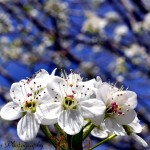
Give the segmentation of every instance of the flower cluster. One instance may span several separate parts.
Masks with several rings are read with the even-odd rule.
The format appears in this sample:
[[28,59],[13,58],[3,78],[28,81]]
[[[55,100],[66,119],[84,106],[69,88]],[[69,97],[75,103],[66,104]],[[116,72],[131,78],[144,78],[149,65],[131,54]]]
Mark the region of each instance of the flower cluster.
[[137,96],[134,92],[126,90],[120,89],[107,83],[102,81],[100,77],[87,81],[83,81],[83,78],[79,74],[72,72],[68,75],[64,72],[61,73],[61,77],[55,75],[56,68],[50,76],[46,70],[42,69],[30,78],[24,79],[16,83],[13,83],[10,90],[10,94],[12,101],[6,104],[1,110],[1,118],[8,120],[15,120],[21,118],[17,126],[17,132],[20,139],[24,141],[30,141],[37,135],[40,125],[50,125],[58,123],[60,127],[65,133],[69,135],[73,135],[77,134],[82,130],[86,119],[96,127],[92,130],[91,134],[97,137],[103,138],[108,136],[109,134],[113,133],[116,135],[132,135],[146,147],[147,143],[135,134],[141,132],[142,128],[137,117],[135,110],[134,110],[137,104]]
[[91,133],[92,135],[100,138],[104,138],[108,136],[109,134],[113,133],[120,136],[129,135],[133,136],[135,140],[145,147],[147,147],[148,146],[146,142],[140,137],[135,134],[141,132],[143,128],[142,127],[139,123],[139,118],[138,120],[137,114],[134,109],[137,105],[137,97],[136,93],[128,90],[124,90],[123,86],[119,89],[113,85],[101,81],[100,77],[97,77],[97,82],[93,84],[95,85],[95,90],[96,98],[103,101],[106,107],[105,113],[102,115],[94,118],[93,123],[97,126]]

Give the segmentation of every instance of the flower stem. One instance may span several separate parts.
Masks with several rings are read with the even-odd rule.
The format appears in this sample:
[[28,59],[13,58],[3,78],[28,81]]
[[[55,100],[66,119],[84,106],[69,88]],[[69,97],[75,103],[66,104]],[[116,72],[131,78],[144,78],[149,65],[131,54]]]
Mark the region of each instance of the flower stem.
[[57,122],[56,124],[54,124],[55,129],[57,133],[60,137],[62,136],[66,136],[65,135],[63,131],[59,125],[58,124]]
[[93,129],[94,129],[95,125],[92,123],[91,123],[88,128],[84,133],[83,136],[83,140],[87,139],[86,138]]
[[83,128],[84,129],[89,125],[91,124],[91,121],[89,119],[87,123]]
[[94,146],[89,149],[90,150],[92,150],[97,147],[110,140],[116,137],[118,135],[115,134],[113,134],[111,135],[105,139],[98,143]]
[[56,149],[57,146],[57,140],[53,138],[53,136],[48,127],[49,126],[43,125],[40,126],[43,132],[53,145]]
[[[62,145],[60,146],[62,147],[66,149],[67,149],[67,145],[66,147],[67,141],[67,136],[66,135],[58,124],[57,122],[56,124],[54,124],[55,129],[57,134],[59,138],[59,140],[58,144],[59,146],[61,142]],[[62,142],[63,142],[64,143],[62,143]]]
[[[49,129],[49,127],[45,125],[42,125],[40,126],[43,132],[46,136],[56,149],[57,149],[58,145],[58,141],[59,142],[56,138],[55,139]],[[66,150],[65,146],[63,145],[61,146],[62,150]]]

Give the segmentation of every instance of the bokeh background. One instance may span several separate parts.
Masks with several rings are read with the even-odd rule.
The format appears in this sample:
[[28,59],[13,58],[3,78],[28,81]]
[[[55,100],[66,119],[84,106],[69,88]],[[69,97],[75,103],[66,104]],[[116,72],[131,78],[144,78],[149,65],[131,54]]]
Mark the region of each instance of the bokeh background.
[[[29,77],[35,72],[42,68],[47,70],[50,74],[54,68],[58,68],[57,74],[59,74],[59,69],[64,69],[69,73],[71,69],[81,74],[84,78],[84,80],[91,79],[99,75],[105,81],[115,84],[120,88],[122,84],[125,89],[134,90],[138,95],[138,105],[136,109],[139,118],[144,128],[140,136],[150,144],[150,0],[64,0],[0,0],[0,108],[10,99],[9,91],[11,84],[27,77]],[[43,150],[52,149],[43,134],[39,131],[37,138],[31,142],[27,143],[24,143],[19,140],[16,129],[17,121],[5,121],[0,118],[0,150],[7,150],[16,149],[20,150],[41,149]],[[95,149],[96,150],[141,150],[145,149],[142,147],[130,137],[127,136],[105,144],[102,146]],[[91,146],[101,140],[90,136],[90,140],[84,143],[85,149],[86,150],[89,142],[90,141]],[[21,144],[24,146],[17,148],[16,144]]]

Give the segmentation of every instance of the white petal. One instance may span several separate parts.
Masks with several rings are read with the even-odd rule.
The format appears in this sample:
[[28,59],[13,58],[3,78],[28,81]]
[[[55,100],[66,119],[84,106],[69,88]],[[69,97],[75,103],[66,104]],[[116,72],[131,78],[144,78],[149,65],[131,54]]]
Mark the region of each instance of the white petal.
[[67,85],[66,81],[63,79],[59,77],[55,76],[51,76],[51,77],[48,82],[47,85],[47,89],[49,93],[51,96],[51,97],[55,98],[56,97],[63,97],[64,96],[68,86]]
[[76,73],[70,73],[67,79],[67,83],[68,81],[69,85],[73,85],[78,83],[78,82],[82,81],[82,79],[80,75]]
[[135,140],[144,147],[148,147],[148,145],[146,141],[136,134],[132,133],[131,135],[133,138]]
[[48,78],[49,77],[49,73],[44,69],[42,69],[36,74],[35,78],[40,78],[41,79]]
[[96,81],[102,83],[102,80],[100,76],[97,76],[96,79]]
[[98,116],[104,114],[104,112],[106,108],[105,104],[103,103],[104,102],[96,99],[89,99],[87,100],[81,101],[79,102],[80,106],[80,110],[84,118],[92,118],[96,116]]
[[61,110],[61,106],[60,102],[52,102],[45,104],[41,104],[38,108],[37,106],[36,112],[36,116],[38,120],[39,123],[41,124],[48,125],[53,124],[57,122],[58,115],[60,114]]
[[[49,74],[46,70],[42,69],[37,73],[35,79],[40,79],[41,80],[40,84],[46,86],[49,79],[53,76],[54,76],[57,69],[57,68],[53,70],[50,76]],[[31,79],[31,81],[32,81],[32,80]]]
[[74,135],[80,132],[82,128],[83,124],[83,118],[79,112],[75,110],[63,110],[60,115],[58,119],[58,123],[59,125],[67,134]]
[[34,114],[33,113],[29,114],[31,113],[27,113],[19,122],[17,126],[17,131],[19,138],[23,141],[30,141],[34,138],[35,138],[38,132],[39,128],[39,126],[40,126],[35,118]]
[[93,94],[93,90],[90,88],[89,87],[91,86],[89,86],[83,82],[79,82],[77,85],[73,85],[72,90],[76,93],[76,97],[79,101],[89,99],[89,97]]
[[134,120],[137,115],[135,111],[133,110],[128,110],[130,111],[126,111],[125,115],[116,116],[115,118],[118,123],[122,125],[126,125],[130,123]]
[[54,76],[56,72],[57,68],[56,68],[52,71],[53,72],[50,74]]
[[1,116],[3,119],[10,120],[15,120],[21,117],[22,115],[21,111],[20,113],[21,109],[21,108],[13,102],[11,102],[7,103],[3,108],[2,106],[1,112]]
[[[34,93],[38,91],[40,91],[40,92],[46,88],[47,83],[48,82],[44,80],[46,79],[39,78],[34,78],[36,79],[32,79],[29,83],[29,87],[33,90],[31,91],[34,92]],[[47,81],[48,79],[46,77]]]
[[127,92],[128,97],[126,105],[130,105],[131,110],[132,109],[136,108],[137,104],[137,94],[136,93],[131,91],[127,91],[128,93]]
[[132,131],[135,133],[141,133],[143,128],[139,122],[139,120],[136,116],[135,119],[132,121],[134,122],[132,122],[129,124],[127,124],[131,127],[129,128],[132,128]]
[[103,83],[101,78],[98,76],[96,78],[96,82],[94,84],[95,89],[96,88],[100,88],[100,87]]
[[94,79],[90,79],[92,80],[89,80],[85,82],[82,83],[91,89],[95,88],[94,87],[95,82],[96,84],[96,80]]
[[125,135],[126,133],[122,126],[118,124],[115,120],[116,119],[110,118],[106,118],[104,122],[105,122],[105,125],[108,130],[113,133],[117,135]]
[[92,118],[91,119],[92,123],[95,125],[100,125],[104,120],[105,114],[101,114],[103,115],[96,116]]
[[27,85],[27,80],[21,80],[20,82],[14,83],[12,85],[10,91],[11,98],[12,98],[14,102],[19,104],[21,100],[23,102],[29,99],[28,97],[28,93],[32,93],[30,89],[28,83]]
[[100,129],[96,127],[97,128],[94,128],[91,132],[92,135],[99,138],[106,138],[108,136],[108,132],[107,132],[104,130],[100,130]]
[[97,99],[103,100],[103,102],[107,105],[108,104],[108,100],[111,98],[112,94],[116,92],[118,89],[112,86],[105,82],[106,83],[103,83],[96,91],[95,89]]
[[116,92],[115,94],[113,94],[112,98],[113,96],[114,101],[118,104],[123,105],[121,104],[128,106],[132,109],[134,109],[137,105],[137,96],[135,92],[129,91],[120,91]]
[[54,100],[54,98],[52,98],[47,90],[48,89],[45,89],[41,92],[39,92],[41,93],[36,96],[36,100],[40,103],[47,103],[55,101]]

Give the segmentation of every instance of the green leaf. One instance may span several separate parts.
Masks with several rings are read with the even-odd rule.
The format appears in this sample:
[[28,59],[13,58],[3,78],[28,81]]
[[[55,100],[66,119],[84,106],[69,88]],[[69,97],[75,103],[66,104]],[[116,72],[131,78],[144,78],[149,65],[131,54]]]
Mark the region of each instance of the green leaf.
[[67,138],[69,149],[70,150],[83,150],[82,144],[83,130],[83,128],[78,134],[74,135],[68,135],[67,133]]

